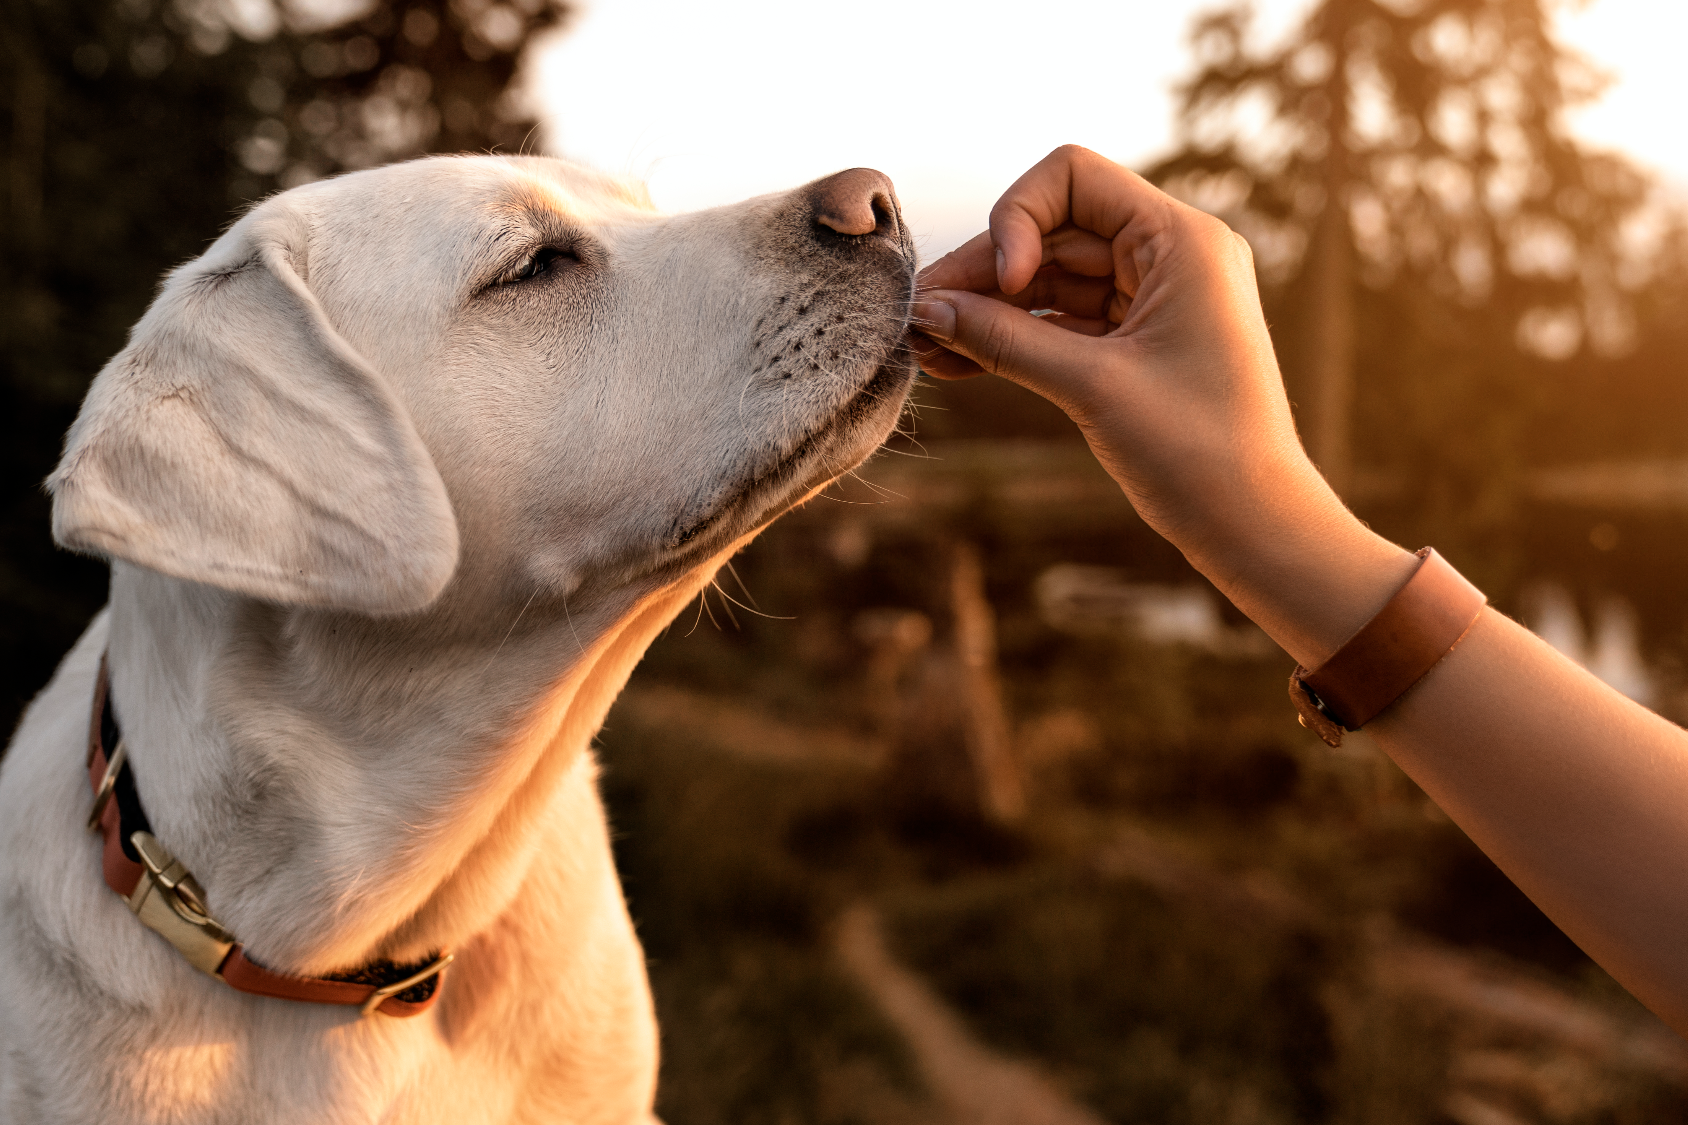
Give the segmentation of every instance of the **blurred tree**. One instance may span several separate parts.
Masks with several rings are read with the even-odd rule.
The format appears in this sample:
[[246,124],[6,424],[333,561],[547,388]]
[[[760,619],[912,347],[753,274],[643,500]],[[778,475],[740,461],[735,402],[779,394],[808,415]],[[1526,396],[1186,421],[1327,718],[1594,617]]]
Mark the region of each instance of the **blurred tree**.
[[244,206],[270,192],[328,174],[431,152],[519,150],[534,127],[510,91],[523,45],[568,14],[563,0],[100,0],[0,0],[0,129],[5,130],[4,179],[0,186],[0,479],[0,728],[6,731],[104,597],[105,567],[53,550],[41,486],[91,376],[119,346],[165,270],[201,251]]
[[1360,502],[1392,488],[1415,514],[1412,522],[1444,536],[1493,532],[1515,516],[1525,429],[1547,405],[1570,358],[1621,355],[1633,345],[1637,325],[1629,287],[1646,257],[1634,236],[1651,213],[1649,179],[1619,157],[1584,150],[1567,134],[1563,111],[1599,91],[1601,76],[1553,39],[1545,0],[1320,0],[1288,43],[1266,51],[1251,46],[1246,5],[1202,17],[1192,35],[1200,72],[1182,89],[1180,150],[1150,171],[1150,177],[1233,222],[1255,248],[1302,433],[1314,458],[1339,492]]

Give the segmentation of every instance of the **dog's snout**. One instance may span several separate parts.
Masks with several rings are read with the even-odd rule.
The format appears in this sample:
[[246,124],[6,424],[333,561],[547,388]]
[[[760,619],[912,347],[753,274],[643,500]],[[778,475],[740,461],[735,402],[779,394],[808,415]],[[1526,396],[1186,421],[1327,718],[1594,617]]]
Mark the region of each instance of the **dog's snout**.
[[898,206],[891,182],[882,172],[868,168],[852,168],[819,180],[810,185],[810,199],[815,223],[839,234],[859,236],[877,234],[896,239]]

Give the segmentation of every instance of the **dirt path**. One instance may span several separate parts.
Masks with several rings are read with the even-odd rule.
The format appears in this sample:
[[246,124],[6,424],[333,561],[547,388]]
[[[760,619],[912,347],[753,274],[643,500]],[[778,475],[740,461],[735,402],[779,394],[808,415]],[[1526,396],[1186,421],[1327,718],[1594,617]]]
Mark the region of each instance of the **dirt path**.
[[835,950],[844,966],[876,1002],[883,1015],[901,1033],[913,1053],[929,1091],[955,1125],[1106,1125],[1101,1118],[1075,1102],[1034,1066],[998,1054],[977,1040],[959,1016],[924,981],[894,960],[885,946],[879,917],[869,906],[857,905],[840,918]]

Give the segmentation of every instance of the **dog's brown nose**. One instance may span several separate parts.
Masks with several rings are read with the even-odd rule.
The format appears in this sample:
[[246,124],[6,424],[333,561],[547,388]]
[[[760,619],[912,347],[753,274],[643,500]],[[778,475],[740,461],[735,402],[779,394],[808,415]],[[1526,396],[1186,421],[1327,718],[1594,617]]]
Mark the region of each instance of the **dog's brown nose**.
[[815,223],[845,235],[867,235],[878,233],[895,238],[897,233],[897,202],[891,182],[882,172],[868,168],[853,168],[816,181],[809,187]]

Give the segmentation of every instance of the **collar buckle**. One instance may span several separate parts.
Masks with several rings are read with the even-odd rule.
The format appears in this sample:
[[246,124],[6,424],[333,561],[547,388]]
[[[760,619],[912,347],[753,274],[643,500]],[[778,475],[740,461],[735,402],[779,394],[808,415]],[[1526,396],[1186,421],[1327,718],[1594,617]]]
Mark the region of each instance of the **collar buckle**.
[[150,832],[135,831],[130,840],[143,865],[143,876],[128,900],[129,907],[142,923],[162,936],[194,966],[207,974],[215,976],[235,944],[233,936],[209,914],[203,890],[186,868],[166,850]]
[[454,954],[446,951],[419,971],[411,976],[397,982],[375,989],[360,1007],[360,1016],[367,1017],[377,1010],[385,1000],[429,979],[442,972],[454,959]]
[[[299,977],[273,971],[249,959],[232,933],[212,916],[203,887],[153,834],[136,795],[128,791],[113,805],[113,799],[120,784],[128,785],[127,749],[111,708],[107,659],[102,656],[94,693],[86,766],[95,797],[88,824],[103,836],[101,864],[105,881],[144,925],[168,941],[190,964],[239,992],[285,1000],[361,1007],[364,1017],[377,1010],[396,1017],[418,1016],[430,1008],[441,992],[437,983],[419,1000],[398,999],[403,992],[437,978],[454,957],[445,951],[414,973],[411,966],[380,962],[378,972],[368,969],[331,977]],[[409,974],[395,983],[376,986],[394,972]]]

